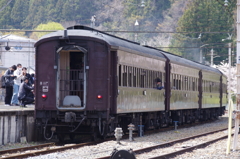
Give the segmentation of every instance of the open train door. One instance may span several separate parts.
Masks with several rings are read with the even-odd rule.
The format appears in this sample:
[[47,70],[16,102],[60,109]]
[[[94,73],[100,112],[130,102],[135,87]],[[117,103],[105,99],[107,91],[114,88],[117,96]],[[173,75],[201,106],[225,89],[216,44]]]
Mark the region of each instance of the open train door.
[[58,110],[84,110],[86,106],[86,87],[87,83],[86,76],[86,69],[88,69],[88,66],[86,64],[87,60],[87,51],[85,48],[75,45],[69,45],[65,46],[61,46],[61,47],[57,49],[57,83],[56,100]]

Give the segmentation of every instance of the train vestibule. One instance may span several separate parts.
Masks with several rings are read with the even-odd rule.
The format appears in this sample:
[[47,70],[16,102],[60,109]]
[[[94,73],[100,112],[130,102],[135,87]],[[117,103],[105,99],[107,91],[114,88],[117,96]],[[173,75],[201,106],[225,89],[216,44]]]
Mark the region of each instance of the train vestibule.
[[86,101],[86,82],[87,84],[86,75],[86,57],[87,51],[79,46],[69,46],[65,47],[61,47],[58,51],[58,62],[57,79],[58,77],[57,84],[57,106],[59,110],[63,110],[65,109],[69,110],[69,108],[76,110],[80,109],[81,110],[85,109]]

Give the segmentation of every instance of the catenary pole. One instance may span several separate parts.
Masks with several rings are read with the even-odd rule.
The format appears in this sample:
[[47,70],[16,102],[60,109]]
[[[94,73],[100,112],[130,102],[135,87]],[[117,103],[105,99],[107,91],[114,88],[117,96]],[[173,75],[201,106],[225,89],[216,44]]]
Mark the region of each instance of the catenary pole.
[[237,102],[235,114],[235,130],[233,144],[233,150],[236,150],[237,144],[237,137],[239,129],[240,111],[240,0],[237,0],[237,49],[236,47],[237,51],[236,61],[237,67],[237,93],[236,98],[237,96]]
[[231,98],[231,43],[228,43],[228,48],[229,46],[228,51],[228,60],[229,64],[228,67],[229,65],[228,76],[228,100],[232,99]]

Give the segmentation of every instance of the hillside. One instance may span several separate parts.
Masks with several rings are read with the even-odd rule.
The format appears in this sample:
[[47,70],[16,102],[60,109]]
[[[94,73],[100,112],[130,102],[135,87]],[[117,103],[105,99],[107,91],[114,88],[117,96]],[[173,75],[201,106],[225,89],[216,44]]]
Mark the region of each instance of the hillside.
[[[204,57],[208,62],[211,56],[208,56],[210,49],[214,49],[214,53],[222,56],[214,60],[219,63],[227,58],[227,52],[226,43],[233,42],[236,36],[235,24],[234,22],[236,6],[236,0],[230,0],[228,6],[224,6],[225,1],[215,0],[211,1],[207,0],[96,0],[94,1],[84,0],[0,0],[0,23],[1,29],[35,29],[41,24],[45,24],[49,22],[54,22],[61,23],[65,28],[74,25],[83,25],[90,26],[103,31],[107,31],[111,34],[147,45],[152,46],[177,54],[195,61],[199,61],[199,54],[201,45],[208,44],[209,48],[202,49]],[[96,18],[94,25],[90,20],[94,14]],[[230,34],[232,39],[224,42],[221,40],[227,38]],[[219,44],[223,46],[215,46]],[[119,31],[125,31],[124,33]]]
[[[102,30],[111,30],[140,31],[138,30],[152,31],[159,30],[160,25],[167,28],[171,27],[171,30],[175,30],[176,25],[168,25],[164,17],[168,14],[173,14],[167,10],[169,10],[173,4],[178,3],[185,3],[184,0],[145,0],[143,4],[141,0],[102,0],[98,1],[80,0],[28,0],[30,1],[22,0],[2,0],[0,3],[0,23],[1,29],[35,29],[38,25],[50,22],[57,22],[62,24],[65,28],[77,24],[91,26],[91,17],[96,14],[95,28]],[[116,34],[131,40],[135,40],[134,33],[128,33],[126,34]],[[154,34],[140,34],[138,40],[139,42],[144,42],[143,38],[151,38]],[[136,19],[140,25],[136,27],[135,26]],[[177,8],[177,10],[182,10],[182,8]],[[168,16],[168,20],[173,19]],[[178,14],[179,17],[182,14]]]

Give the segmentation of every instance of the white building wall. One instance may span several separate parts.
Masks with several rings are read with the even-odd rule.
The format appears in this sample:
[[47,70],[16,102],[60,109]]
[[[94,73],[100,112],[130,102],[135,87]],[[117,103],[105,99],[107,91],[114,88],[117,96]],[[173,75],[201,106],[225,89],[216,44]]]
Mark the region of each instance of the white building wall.
[[[22,64],[23,67],[27,67],[30,72],[30,67],[34,69],[35,69],[35,50],[34,46],[35,42],[34,40],[21,37],[13,35],[7,37],[6,38],[0,39],[0,66],[6,67],[10,67],[13,65],[17,65],[18,63]],[[8,45],[11,49],[8,51],[4,48]]]

